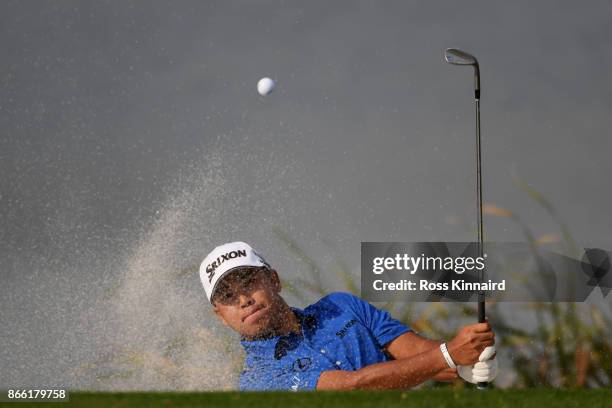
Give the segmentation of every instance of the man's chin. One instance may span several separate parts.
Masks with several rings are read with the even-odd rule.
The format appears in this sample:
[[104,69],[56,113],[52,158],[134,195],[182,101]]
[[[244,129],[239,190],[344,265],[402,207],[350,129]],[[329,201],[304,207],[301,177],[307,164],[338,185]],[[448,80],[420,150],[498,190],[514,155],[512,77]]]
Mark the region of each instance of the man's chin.
[[268,324],[267,319],[262,319],[257,322],[252,324],[248,328],[244,328],[248,334],[242,333],[249,337],[256,338],[260,338],[271,337],[274,333],[274,329]]

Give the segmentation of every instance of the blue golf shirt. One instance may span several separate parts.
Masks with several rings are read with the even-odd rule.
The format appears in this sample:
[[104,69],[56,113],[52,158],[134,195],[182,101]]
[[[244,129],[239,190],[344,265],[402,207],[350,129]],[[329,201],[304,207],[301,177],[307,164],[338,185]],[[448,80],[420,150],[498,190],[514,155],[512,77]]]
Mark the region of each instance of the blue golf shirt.
[[397,337],[412,330],[395,319],[388,313],[349,293],[333,292],[303,310],[291,307],[300,321],[301,333],[295,333],[258,340],[249,341],[242,339],[241,343],[247,353],[239,385],[241,390],[289,390],[294,391],[315,389],[320,373],[329,370],[356,370],[369,365],[390,360],[383,347]]

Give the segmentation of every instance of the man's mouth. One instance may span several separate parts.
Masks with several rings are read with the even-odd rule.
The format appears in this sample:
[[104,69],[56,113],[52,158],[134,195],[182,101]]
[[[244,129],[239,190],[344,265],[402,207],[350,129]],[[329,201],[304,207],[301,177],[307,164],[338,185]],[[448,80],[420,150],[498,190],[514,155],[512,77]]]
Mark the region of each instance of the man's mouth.
[[242,318],[243,323],[244,322],[248,319],[257,315],[259,315],[264,308],[264,306],[262,305],[258,305],[250,312]]

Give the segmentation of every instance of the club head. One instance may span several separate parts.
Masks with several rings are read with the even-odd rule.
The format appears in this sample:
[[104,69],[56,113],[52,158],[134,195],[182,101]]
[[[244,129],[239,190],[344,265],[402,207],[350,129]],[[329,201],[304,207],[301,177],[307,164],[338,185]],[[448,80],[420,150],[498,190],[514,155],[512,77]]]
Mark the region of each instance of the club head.
[[446,62],[453,65],[472,66],[474,70],[474,80],[475,98],[480,101],[480,70],[478,62],[476,58],[472,55],[466,52],[453,48],[449,48],[445,50],[444,55]]
[[472,55],[466,52],[453,48],[449,48],[445,50],[444,55],[446,62],[455,65],[473,65],[477,66],[478,62],[476,58]]

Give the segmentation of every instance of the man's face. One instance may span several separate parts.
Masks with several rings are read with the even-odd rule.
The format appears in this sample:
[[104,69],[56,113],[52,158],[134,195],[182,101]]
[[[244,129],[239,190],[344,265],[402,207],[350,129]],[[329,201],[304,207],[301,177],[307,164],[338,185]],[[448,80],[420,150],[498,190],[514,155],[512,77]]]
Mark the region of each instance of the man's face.
[[264,336],[274,328],[276,323],[273,317],[278,316],[277,310],[279,306],[281,285],[276,271],[272,270],[246,268],[231,272],[220,281],[212,298],[213,305],[215,312],[225,324],[247,338],[252,337]]

